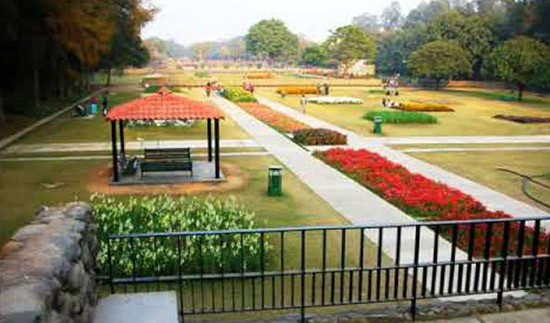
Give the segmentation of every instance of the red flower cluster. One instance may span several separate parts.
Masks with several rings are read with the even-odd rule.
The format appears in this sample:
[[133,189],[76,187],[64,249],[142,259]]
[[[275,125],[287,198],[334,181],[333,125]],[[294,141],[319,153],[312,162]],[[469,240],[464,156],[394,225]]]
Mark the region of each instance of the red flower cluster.
[[[474,198],[458,190],[441,183],[436,182],[421,175],[412,173],[404,167],[394,163],[377,154],[364,150],[332,149],[327,151],[314,153],[318,158],[341,171],[394,205],[416,218],[437,221],[466,220],[500,218],[512,218],[507,213],[488,211],[486,207]],[[504,223],[492,224],[492,233],[489,241],[486,236],[488,224],[476,224],[473,228],[474,232],[471,236],[472,225],[466,224],[458,226],[457,243],[463,250],[467,250],[472,238],[474,256],[483,256],[486,244],[490,246],[489,254],[492,256],[499,255],[503,247]],[[522,230],[518,222],[509,223],[509,254],[516,254],[520,251],[518,246]],[[536,234],[533,227],[524,227],[523,254],[531,254]],[[543,231],[539,235],[538,253],[544,252],[550,236]],[[442,233],[446,238],[451,239],[453,229],[445,227]]]
[[238,105],[247,112],[279,131],[287,133],[292,133],[296,131],[309,128],[308,126],[289,117],[283,114],[269,108],[261,104],[257,103],[239,103]]

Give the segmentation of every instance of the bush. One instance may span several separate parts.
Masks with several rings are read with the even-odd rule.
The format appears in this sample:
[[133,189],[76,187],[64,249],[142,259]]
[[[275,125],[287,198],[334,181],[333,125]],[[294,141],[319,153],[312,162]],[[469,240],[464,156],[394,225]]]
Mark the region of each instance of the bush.
[[257,100],[253,95],[252,93],[241,88],[228,88],[230,89],[225,89],[222,95],[229,100],[233,102],[257,102]]
[[451,108],[445,105],[437,103],[430,103],[408,102],[404,102],[406,103],[401,103],[397,108],[397,109],[405,111],[428,112],[453,112],[455,111]]
[[363,116],[364,119],[372,121],[378,116],[382,117],[382,122],[386,124],[430,124],[437,123],[437,118],[429,114],[423,113],[400,111],[370,111]]
[[302,123],[298,121],[272,109],[268,107],[258,103],[245,103],[243,102],[238,105],[245,111],[274,128],[278,131],[285,133],[292,133],[298,130],[304,129],[309,127]]
[[[98,260],[101,270],[108,270],[109,266],[106,245],[108,235],[138,233],[198,231],[249,229],[254,227],[254,213],[248,211],[233,199],[203,198],[174,198],[167,196],[131,198],[124,202],[100,195],[95,195],[91,198],[98,226],[98,235],[104,247],[99,253]],[[205,273],[219,271],[223,251],[224,269],[228,271],[240,269],[240,254],[242,250],[245,256],[244,263],[245,269],[256,269],[259,265],[260,240],[258,235],[244,235],[242,247],[238,235],[225,235],[223,245],[218,236],[210,236],[181,238],[180,242],[186,246],[181,254],[180,264],[186,274],[197,273],[200,267],[199,254],[202,259]],[[112,266],[117,275],[170,275],[177,274],[178,258],[177,237],[151,239],[127,239],[111,240],[110,247]],[[202,245],[199,249],[199,238]],[[264,245],[266,251],[269,245]]]
[[279,87],[276,91],[278,94],[283,95],[296,95],[315,94],[320,94],[318,88],[314,86],[306,86],[298,87],[289,86],[285,87]]
[[206,71],[198,71],[194,73],[194,76],[198,78],[206,78],[210,77],[210,74]]
[[347,136],[344,135],[338,132],[327,129],[317,128],[313,129],[305,129],[299,130],[293,133],[293,138],[297,143],[308,146],[323,145],[343,145],[347,144]]
[[274,75],[270,73],[254,73],[247,75],[248,80],[249,79],[267,79],[274,78]]

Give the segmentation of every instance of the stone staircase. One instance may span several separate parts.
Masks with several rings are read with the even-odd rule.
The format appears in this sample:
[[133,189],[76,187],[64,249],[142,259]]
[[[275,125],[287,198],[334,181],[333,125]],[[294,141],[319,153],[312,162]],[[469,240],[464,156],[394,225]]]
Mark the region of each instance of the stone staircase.
[[156,292],[154,293],[114,294],[100,300],[94,315],[94,323],[155,323],[159,322],[166,323],[179,323],[177,299],[175,292]]

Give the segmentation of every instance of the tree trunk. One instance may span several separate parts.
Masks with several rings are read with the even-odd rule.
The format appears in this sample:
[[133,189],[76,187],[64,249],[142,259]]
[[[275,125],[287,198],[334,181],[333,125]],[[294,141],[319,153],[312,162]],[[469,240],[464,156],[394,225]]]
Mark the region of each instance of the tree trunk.
[[436,81],[436,90],[439,90],[440,88],[440,83],[441,79],[437,78]]
[[523,98],[523,93],[525,88],[525,84],[520,83],[519,85],[518,83],[518,101],[521,102]]
[[40,106],[40,74],[37,59],[36,46],[33,46],[33,56],[32,60],[33,68],[33,73],[32,77],[33,83],[33,100],[35,108]]
[[110,66],[107,70],[107,76],[106,83],[106,87],[109,87],[111,84],[111,79],[112,69]]
[[6,120],[5,119],[4,109],[3,102],[3,90],[4,89],[0,88],[0,124],[5,124]]

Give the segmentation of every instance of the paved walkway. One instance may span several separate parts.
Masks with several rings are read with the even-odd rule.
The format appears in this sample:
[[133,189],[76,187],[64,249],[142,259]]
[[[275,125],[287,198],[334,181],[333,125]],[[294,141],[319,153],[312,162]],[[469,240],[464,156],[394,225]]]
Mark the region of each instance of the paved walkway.
[[[382,144],[382,140],[389,141],[385,139],[375,139],[364,137],[352,132],[311,116],[305,115],[294,109],[279,103],[260,97],[259,102],[304,123],[312,127],[317,127],[335,130],[348,136],[348,147],[358,149],[363,148],[379,154],[394,162],[402,165],[411,171],[422,175],[438,182],[444,183],[474,197],[482,203],[490,210],[496,210],[505,212],[516,218],[533,217],[549,217],[548,213],[470,180],[464,178],[434,165],[422,161],[402,152],[390,148]],[[512,142],[516,143],[533,141],[531,142],[550,142],[550,136],[519,136],[517,137],[473,137],[467,140],[468,137],[455,137],[455,140],[461,140],[461,143],[478,143],[482,141],[494,143]],[[544,221],[544,226],[550,230],[550,221]],[[446,143],[442,141],[432,143]]]
[[[111,151],[111,142],[91,142],[89,143],[62,143],[40,144],[23,144],[13,145],[6,148],[2,153],[39,153],[62,152],[74,152],[97,151]],[[146,141],[129,141],[125,143],[126,150],[141,150],[144,148],[172,148],[176,147],[207,148],[207,140],[150,140]],[[237,148],[260,147],[253,139],[241,140],[225,139],[220,141],[221,148]]]
[[[214,97],[213,101],[260,144],[330,205],[350,222],[357,225],[369,225],[395,223],[408,223],[417,221],[343,174],[310,155],[308,151],[303,149],[282,135],[225,99]],[[412,263],[414,258],[414,229],[403,229],[400,252],[401,264]],[[435,239],[434,232],[424,227],[421,231],[420,251],[419,258],[420,262],[431,262],[433,257],[433,246]],[[384,231],[382,246],[383,251],[392,259],[397,250],[396,237],[396,229],[389,229]],[[449,242],[440,237],[439,242],[439,261],[449,261],[452,247]],[[372,230],[366,230],[366,235],[371,241],[378,242],[378,234]],[[457,248],[456,253],[456,259],[467,259],[467,254]],[[445,277],[438,277],[435,283],[439,284],[443,278],[446,286],[450,280],[447,270]],[[479,298],[492,297],[487,295],[468,296],[468,298]],[[431,286],[431,272],[427,276],[427,286]],[[459,276],[455,275],[454,287]]]
[[453,323],[521,323],[528,322],[541,323],[550,321],[550,308],[540,308],[538,309],[531,309],[519,311],[487,314],[477,316],[473,317],[469,317],[431,321],[425,321],[428,322],[433,322],[442,323],[446,322]]
[[491,147],[486,148],[416,148],[398,149],[398,151],[403,152],[411,152],[428,153],[451,152],[498,152],[521,151],[550,151],[550,147]]

